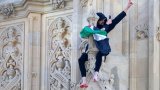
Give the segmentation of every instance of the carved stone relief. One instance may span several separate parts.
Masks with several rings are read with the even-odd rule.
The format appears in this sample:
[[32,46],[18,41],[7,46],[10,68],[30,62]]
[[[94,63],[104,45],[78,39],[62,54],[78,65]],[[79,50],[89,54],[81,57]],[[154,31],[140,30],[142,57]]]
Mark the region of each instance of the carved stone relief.
[[137,37],[136,35],[137,40],[144,39],[148,38],[149,26],[145,24],[143,25],[138,25],[135,27],[136,31],[136,33]]
[[156,37],[158,41],[160,41],[160,28],[158,26],[157,35]]
[[1,50],[0,57],[0,68],[1,66],[0,73],[0,90],[19,90],[23,89],[23,71],[23,53],[22,49],[23,43],[22,36],[23,38],[22,29],[21,31],[17,24],[16,26],[12,26],[5,28],[5,30],[1,33],[0,38],[0,52]]
[[71,33],[70,29],[69,22],[67,22],[64,18],[60,17],[56,19],[55,19],[51,25],[49,29],[48,36],[49,42],[48,47],[49,45],[48,52],[48,59],[49,65],[48,63],[49,68],[48,77],[48,83],[49,87],[48,90],[69,90],[70,88],[71,70],[70,61],[71,57],[71,52],[70,33]]
[[65,7],[65,1],[63,0],[52,0],[53,8],[54,9],[61,9]]
[[8,17],[12,15],[13,13],[14,15],[14,8],[12,3],[10,3],[8,4],[0,5],[0,14],[2,14],[4,16]]
[[[94,5],[92,5],[94,0],[80,0],[81,7],[86,7],[87,5],[92,6]],[[89,9],[89,8],[88,7],[88,9]]]
[[89,0],[81,0],[80,2],[82,7],[85,7],[87,5],[88,1]]

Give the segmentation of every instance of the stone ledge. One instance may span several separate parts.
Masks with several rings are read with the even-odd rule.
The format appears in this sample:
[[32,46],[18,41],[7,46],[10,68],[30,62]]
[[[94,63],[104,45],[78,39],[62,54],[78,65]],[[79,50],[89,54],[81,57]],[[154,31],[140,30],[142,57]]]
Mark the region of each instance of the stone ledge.
[[[65,0],[65,4],[64,2],[65,6],[63,8],[53,9],[53,5],[51,0],[49,1],[27,1],[23,3],[16,5],[17,4],[12,4],[13,6],[13,11],[15,12],[10,14],[12,15],[6,16],[2,14],[0,14],[0,22],[11,20],[16,19],[23,18],[27,17],[30,12],[31,14],[31,12],[44,14],[45,12],[45,14],[48,13],[54,12],[71,9],[73,8],[72,5],[72,0]],[[10,7],[6,7],[9,8],[10,10]]]

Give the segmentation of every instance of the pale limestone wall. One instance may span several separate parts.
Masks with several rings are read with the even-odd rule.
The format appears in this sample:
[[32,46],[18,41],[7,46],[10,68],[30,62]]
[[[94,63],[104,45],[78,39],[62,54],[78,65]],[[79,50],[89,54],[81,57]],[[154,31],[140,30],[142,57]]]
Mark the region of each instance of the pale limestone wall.
[[154,5],[156,5],[152,7],[154,8],[152,12],[153,14],[153,22],[149,25],[152,25],[153,35],[154,35],[152,39],[153,46],[151,46],[155,48],[152,50],[151,50],[153,54],[152,59],[150,59],[150,63],[149,68],[150,69],[149,73],[149,77],[150,83],[149,81],[150,87],[150,89],[157,90],[159,90],[160,86],[159,75],[160,77],[159,70],[159,66],[160,68],[159,62],[160,64],[159,60],[160,60],[159,54],[160,56],[160,45],[159,38],[160,34],[159,36],[160,19],[160,1],[156,0],[154,0]]
[[[84,26],[88,24],[86,20],[87,16],[95,16],[95,12],[103,12],[106,16],[111,15],[113,18],[121,12],[125,7],[127,3],[127,0],[115,1],[117,0],[60,0],[61,4],[54,2],[57,0],[29,0],[25,2],[25,0],[18,4],[11,4],[0,7],[0,41],[1,39],[0,48],[1,51],[0,56],[0,90],[83,90],[79,88],[81,76],[79,71],[78,60],[81,54],[79,49],[79,45],[81,42],[79,37],[79,33]],[[104,60],[99,74],[100,78],[99,82],[95,83],[92,79],[95,57],[97,50],[93,42],[92,36],[90,38],[90,46],[89,61],[85,64],[88,70],[87,74],[87,78],[89,86],[86,90],[155,90],[159,90],[160,82],[159,84],[160,44],[159,42],[160,34],[158,27],[160,27],[160,4],[159,0],[133,0],[134,4],[123,21],[117,25],[117,26],[109,35],[112,51],[104,63]],[[2,12],[6,7],[10,12]],[[107,80],[113,81],[111,83]]]
[[[129,59],[128,55],[124,55],[128,52],[123,50],[122,49],[122,44],[126,45],[127,46],[129,42],[128,42],[124,39],[127,39],[127,34],[128,34],[126,29],[123,29],[125,31],[121,31],[123,27],[121,27],[127,23],[123,21],[123,23],[121,22],[114,31],[109,34],[110,42],[112,49],[111,55],[107,56],[107,59],[104,63],[103,61],[102,67],[100,71],[100,79],[105,82],[103,82],[93,83],[93,82],[92,78],[88,83],[89,83],[89,90],[93,88],[97,88],[97,90],[102,90],[106,88],[107,89],[108,87],[108,90],[113,87],[113,89],[111,90],[126,90],[129,88],[128,85],[129,81],[128,76],[128,71]],[[97,13],[95,12],[104,12],[106,16],[110,16],[108,15],[111,14],[113,18],[121,12],[123,7],[121,3],[123,3],[121,0],[120,3],[119,3],[107,0],[103,1],[101,1],[95,0],[97,1],[88,0],[88,4],[87,2],[86,5],[82,5],[81,7],[82,11],[81,10],[82,15],[81,16],[83,20],[81,26],[82,29],[85,25],[88,25],[86,21],[86,18],[89,16],[95,16],[93,15]],[[91,55],[90,62],[92,66],[90,69],[93,71],[94,65],[95,57],[97,50],[95,52],[95,48],[96,48],[93,42],[89,43],[91,44],[90,52],[92,52],[88,55]],[[114,82],[113,84],[108,82],[112,75],[114,75]],[[119,7],[117,8],[111,7],[110,5],[113,5]],[[92,74],[89,74],[88,78],[92,77],[93,72]],[[124,41],[127,43],[122,43]],[[127,49],[126,47],[125,49]],[[90,73],[89,71],[88,73]],[[103,77],[104,76],[106,77]]]

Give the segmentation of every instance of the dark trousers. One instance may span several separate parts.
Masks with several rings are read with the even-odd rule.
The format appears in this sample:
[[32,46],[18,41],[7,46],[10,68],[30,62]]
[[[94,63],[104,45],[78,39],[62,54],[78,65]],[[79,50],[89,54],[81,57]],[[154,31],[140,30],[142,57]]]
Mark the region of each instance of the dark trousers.
[[97,72],[99,72],[102,62],[102,56],[106,56],[99,51],[96,55],[96,59],[95,66],[94,70]]
[[[81,74],[82,77],[86,77],[86,73],[85,62],[88,61],[88,54],[86,53],[82,53],[82,54],[78,61],[79,62],[79,66]],[[103,54],[99,51],[96,55],[96,59],[95,66],[94,70],[98,72],[99,72],[102,62],[102,56],[107,56],[108,54],[107,55],[105,54],[106,55]]]
[[82,77],[86,77],[86,73],[85,62],[88,61],[88,54],[86,53],[82,53],[82,54],[78,61],[79,62],[79,66],[81,74]]

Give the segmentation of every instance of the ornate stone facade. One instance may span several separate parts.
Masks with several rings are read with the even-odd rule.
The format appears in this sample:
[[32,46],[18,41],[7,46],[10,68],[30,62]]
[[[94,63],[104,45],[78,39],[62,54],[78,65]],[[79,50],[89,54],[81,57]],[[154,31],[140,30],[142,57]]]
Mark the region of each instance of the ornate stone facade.
[[[88,25],[87,18],[90,17],[96,17],[96,12],[103,12],[107,17],[110,15],[114,18],[125,8],[126,0],[56,0],[0,0],[0,51],[0,90],[82,90],[79,86],[81,81],[81,77],[78,64],[78,60],[81,54],[79,47],[81,40],[79,36],[79,33],[83,27]],[[102,66],[99,73],[99,81],[95,83],[92,79],[94,71],[95,58],[97,51],[92,35],[87,41],[90,45],[89,52],[89,60],[86,64],[87,72],[87,82],[89,86],[86,90],[159,90],[160,84],[160,56],[160,34],[159,30],[160,22],[160,0],[135,0],[133,7],[129,11],[123,21],[116,26],[113,31],[108,34],[112,51],[106,58],[103,57]],[[1,3],[6,1],[11,1],[12,5],[7,3],[3,4]],[[92,24],[96,25],[96,22],[89,22]]]

